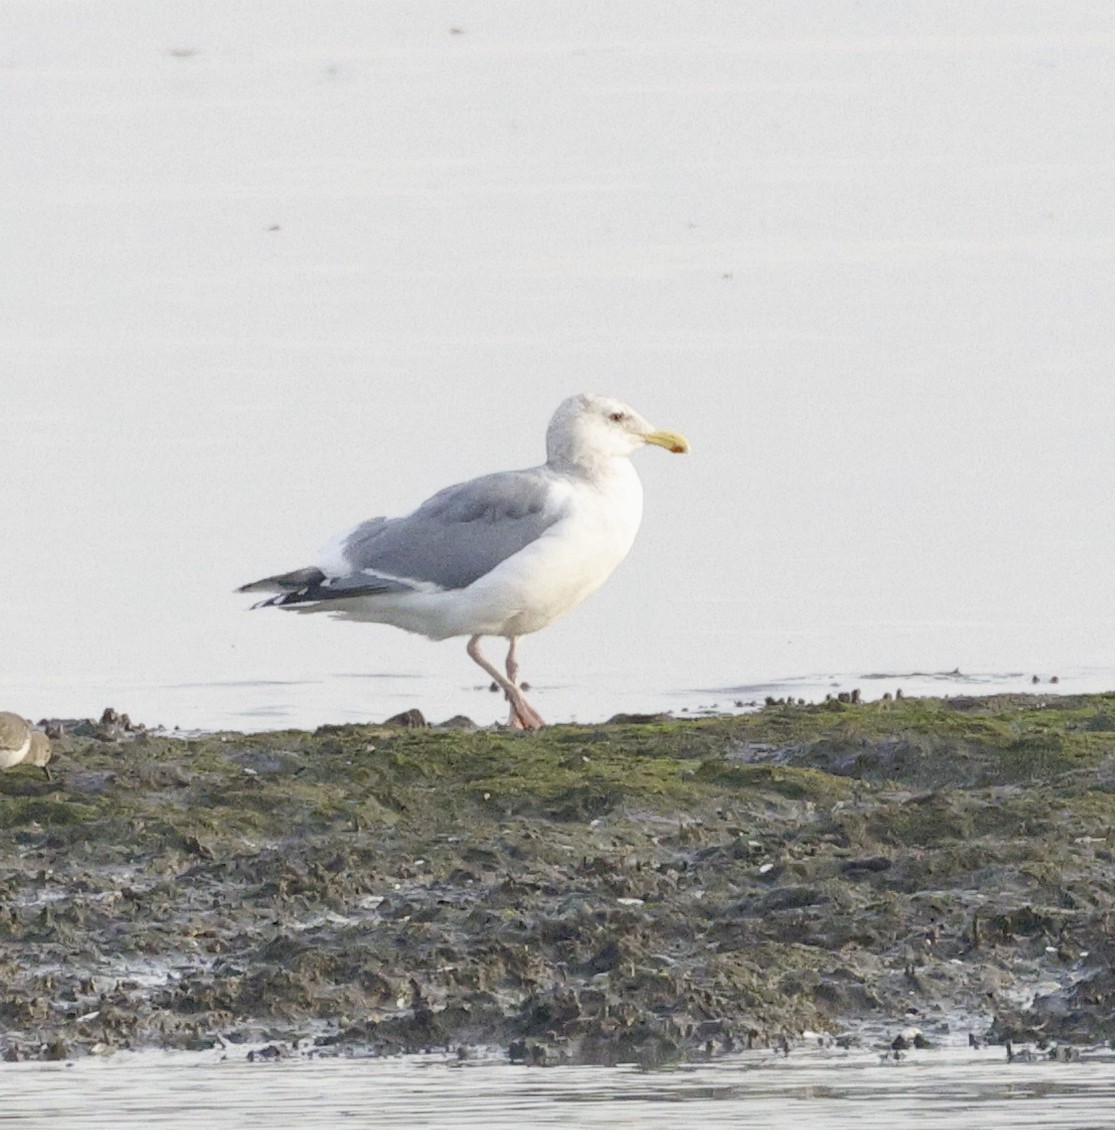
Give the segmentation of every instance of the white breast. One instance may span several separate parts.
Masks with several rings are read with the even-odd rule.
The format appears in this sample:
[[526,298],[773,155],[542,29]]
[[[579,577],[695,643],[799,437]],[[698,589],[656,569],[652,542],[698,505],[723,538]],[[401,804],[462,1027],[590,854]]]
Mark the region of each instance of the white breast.
[[617,460],[611,474],[599,483],[576,483],[570,490],[567,516],[548,529],[540,538],[471,585],[448,616],[453,628],[446,635],[475,634],[514,636],[536,631],[569,612],[604,583],[631,549],[642,517],[642,488],[636,472],[627,459]]
[[30,751],[31,741],[29,731],[21,746],[0,748],[0,769],[6,769],[21,763]]

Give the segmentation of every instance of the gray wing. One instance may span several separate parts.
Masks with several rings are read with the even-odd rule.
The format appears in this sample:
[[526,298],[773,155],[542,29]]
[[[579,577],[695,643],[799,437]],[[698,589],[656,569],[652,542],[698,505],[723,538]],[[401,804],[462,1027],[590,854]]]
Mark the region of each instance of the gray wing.
[[363,576],[365,585],[375,577],[431,583],[446,589],[464,588],[537,539],[564,514],[564,508],[554,496],[551,477],[540,469],[492,474],[441,490],[409,516],[391,519],[378,518],[362,523],[341,542],[342,555],[352,570],[352,582]]

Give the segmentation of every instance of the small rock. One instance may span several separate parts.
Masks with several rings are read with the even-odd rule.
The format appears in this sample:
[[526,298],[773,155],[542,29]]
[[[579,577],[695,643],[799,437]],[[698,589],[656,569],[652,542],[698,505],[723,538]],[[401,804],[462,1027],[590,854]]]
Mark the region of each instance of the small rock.
[[426,728],[428,724],[420,710],[416,709],[411,709],[388,718],[383,725],[405,728]]
[[841,870],[845,875],[854,876],[885,871],[892,867],[892,860],[883,856],[872,857],[845,861],[841,866]]
[[284,1050],[273,1044],[257,1050],[249,1050],[247,1057],[248,1062],[254,1062],[258,1061],[265,1062],[274,1061],[285,1058],[286,1054]]
[[457,714],[439,724],[437,728],[441,729],[456,730],[474,730],[478,728],[475,722],[465,715]]

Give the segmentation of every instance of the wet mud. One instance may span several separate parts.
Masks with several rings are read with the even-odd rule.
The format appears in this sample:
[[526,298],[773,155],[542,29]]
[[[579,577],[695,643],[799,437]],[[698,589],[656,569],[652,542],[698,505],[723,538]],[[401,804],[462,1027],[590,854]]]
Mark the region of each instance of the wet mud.
[[885,1047],[952,1038],[1035,1043],[1053,1053],[1115,1037],[1115,840],[1115,695],[774,704],[750,716],[680,721],[655,716],[525,734],[404,724],[248,735],[172,736],[115,721],[71,727],[55,744],[52,779],[23,766],[0,775],[0,1051],[6,1059],[61,1058],[149,1046],[189,1049],[266,1045],[266,1055],[391,1053],[498,1046],[520,1062],[663,1063],[763,1045],[788,1048],[803,1038],[863,1039],[872,1031]]

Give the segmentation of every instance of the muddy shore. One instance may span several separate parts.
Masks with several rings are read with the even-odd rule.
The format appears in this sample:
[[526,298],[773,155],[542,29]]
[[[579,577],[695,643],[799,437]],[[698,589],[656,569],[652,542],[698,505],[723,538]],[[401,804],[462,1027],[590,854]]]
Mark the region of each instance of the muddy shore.
[[304,732],[186,737],[89,725],[56,741],[52,780],[23,766],[0,775],[0,1054],[9,1059],[69,1057],[151,1045],[187,1049],[267,1043],[271,1053],[359,1054],[498,1046],[522,1062],[663,1062],[815,1038],[891,1041],[957,1039],[1033,1041],[1050,1051],[1115,1039],[1115,840],[1115,696],[1018,696],[770,706],[753,715],[699,720],[633,719],[519,735],[505,731],[348,725]]

